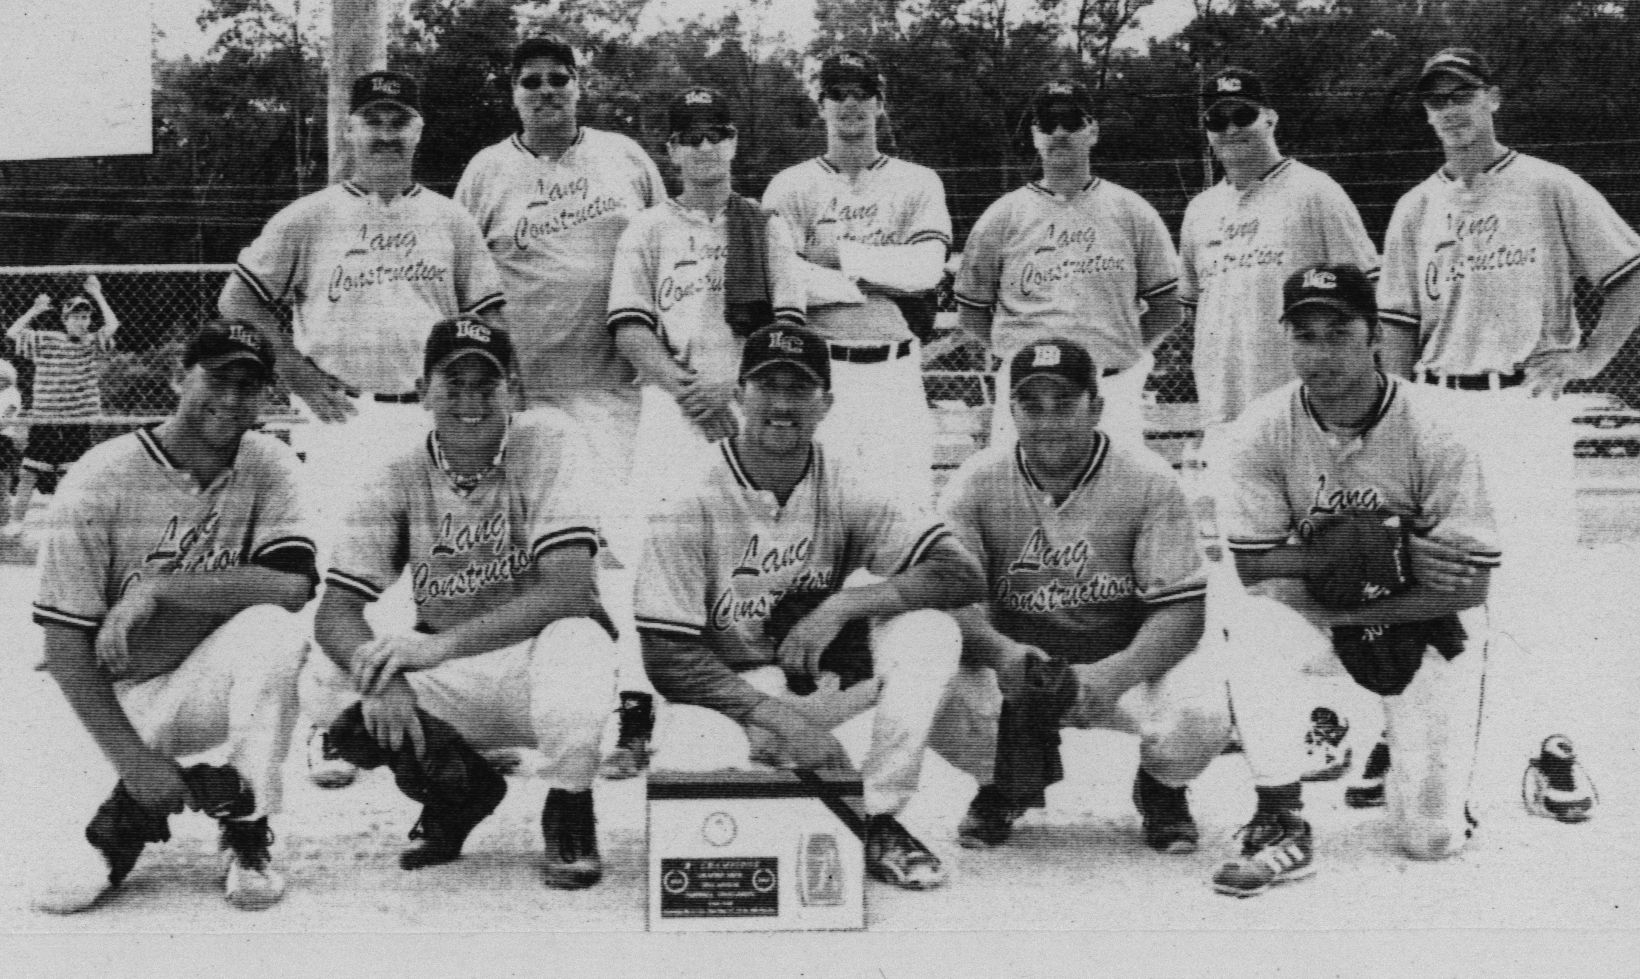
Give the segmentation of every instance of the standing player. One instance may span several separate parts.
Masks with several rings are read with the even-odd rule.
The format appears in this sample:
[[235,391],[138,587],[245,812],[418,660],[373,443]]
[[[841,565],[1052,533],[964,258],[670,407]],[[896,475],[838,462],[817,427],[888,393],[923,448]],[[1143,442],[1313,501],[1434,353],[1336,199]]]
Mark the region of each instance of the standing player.
[[[1372,282],[1353,266],[1322,266],[1293,273],[1284,286],[1284,318],[1298,381],[1257,400],[1233,427],[1225,452],[1231,489],[1224,505],[1226,532],[1240,575],[1254,593],[1230,628],[1234,654],[1230,693],[1258,797],[1257,812],[1241,833],[1242,853],[1219,868],[1212,883],[1219,892],[1245,898],[1314,872],[1311,828],[1303,818],[1299,779],[1305,760],[1298,735],[1309,721],[1304,688],[1315,675],[1338,675],[1340,664],[1360,686],[1382,697],[1393,757],[1386,793],[1396,842],[1413,859],[1438,860],[1461,850],[1475,826],[1466,803],[1478,740],[1486,653],[1485,603],[1490,570],[1500,559],[1478,458],[1413,386],[1378,369],[1379,330]],[[1403,554],[1412,572],[1356,582],[1343,599],[1325,584],[1349,566],[1394,558]],[[1348,523],[1368,520],[1380,531],[1390,522],[1402,528],[1383,548],[1342,539]]]
[[[880,474],[841,463],[812,438],[833,401],[827,344],[809,331],[775,325],[758,331],[745,342],[739,397],[745,420],[741,434],[713,449],[714,463],[656,518],[640,570],[637,617],[650,677],[670,702],[658,764],[688,766],[687,755],[729,744],[735,763],[744,763],[748,733],[772,733],[779,751],[800,767],[848,766],[850,761],[831,729],[867,709],[875,709],[870,746],[863,763],[869,870],[877,878],[914,890],[937,886],[949,876],[946,865],[896,819],[917,788],[928,731],[960,656],[960,634],[950,617],[934,609],[962,607],[983,597],[978,565],[940,522],[920,517],[881,487]],[[869,623],[867,679],[839,692],[837,675],[821,676],[821,653],[853,623]],[[777,643],[768,631],[774,606],[803,594],[824,598]],[[844,587],[846,577],[865,568],[875,582]],[[814,696],[796,697],[791,688],[817,685]]]
[[[1214,74],[1201,93],[1208,144],[1225,172],[1225,179],[1194,198],[1187,207],[1180,234],[1180,302],[1191,313],[1194,331],[1194,369],[1204,431],[1235,420],[1252,401],[1294,379],[1289,339],[1280,324],[1282,283],[1293,271],[1321,264],[1349,264],[1377,275],[1378,257],[1352,201],[1331,177],[1297,160],[1283,156],[1275,140],[1279,116],[1268,100],[1261,76],[1234,66]],[[1310,777],[1335,778],[1350,766],[1349,749],[1341,744],[1347,727],[1331,707],[1316,707],[1317,726],[1305,737],[1313,755]],[[1211,454],[1215,441],[1209,436],[1206,449]]]
[[[942,507],[953,530],[981,560],[990,600],[960,613],[966,664],[993,669],[996,674],[964,672],[964,682],[998,683],[1006,700],[998,737],[1006,746],[975,774],[982,786],[959,830],[962,844],[976,848],[1001,845],[1024,810],[1042,804],[1042,790],[1060,774],[1056,760],[1039,776],[1013,765],[1020,750],[1055,751],[1060,727],[1107,728],[1139,734],[1141,761],[1133,789],[1147,845],[1165,853],[1193,852],[1199,840],[1184,787],[1220,754],[1231,724],[1213,651],[1195,652],[1203,634],[1204,579],[1193,519],[1174,473],[1154,455],[1108,437],[1098,428],[1102,406],[1095,364],[1083,346],[1061,337],[1026,343],[1008,364],[1018,443],[994,445],[966,462],[946,489]],[[1058,702],[1046,705],[1034,695],[1043,678],[1058,676]],[[986,698],[952,697],[952,706]]]
[[1112,437],[1143,444],[1143,389],[1153,362],[1151,351],[1179,324],[1178,261],[1169,233],[1155,209],[1134,192],[1092,175],[1090,155],[1099,135],[1090,95],[1081,83],[1061,80],[1047,83],[1036,92],[1029,111],[1030,129],[1044,177],[1004,196],[985,211],[969,236],[955,290],[963,330],[992,348],[1000,359],[990,441],[1001,446],[1012,441],[1014,430],[1008,397],[1013,389],[1005,369],[1017,351],[1033,341],[1056,336],[1072,338],[1087,350],[1100,370],[1099,387],[1104,405],[1101,426]]
[[[1379,297],[1389,367],[1420,382],[1446,388],[1464,432],[1477,448],[1497,502],[1506,551],[1515,556],[1498,579],[1499,625],[1532,651],[1545,652],[1568,644],[1565,619],[1550,610],[1574,606],[1576,514],[1566,408],[1555,401],[1568,382],[1594,377],[1623,346],[1640,319],[1640,239],[1595,189],[1562,167],[1505,148],[1497,141],[1494,118],[1503,101],[1490,64],[1471,48],[1448,48],[1424,65],[1417,88],[1429,122],[1445,152],[1446,164],[1399,201],[1386,231],[1384,274]],[[1532,812],[1570,823],[1592,814],[1594,792],[1563,739],[1553,739],[1533,765]],[[1585,278],[1603,293],[1600,320],[1585,338],[1574,313],[1574,281]],[[1570,693],[1549,697],[1564,704]]]
[[[102,412],[99,374],[120,323],[102,292],[99,280],[92,274],[84,280],[84,292],[69,299],[62,308],[60,329],[41,328],[35,323],[52,305],[45,293],[6,331],[20,355],[34,361],[35,367],[31,405],[32,413],[56,419],[87,419]],[[36,485],[44,481],[47,492],[92,445],[92,429],[84,422],[61,424],[52,420],[34,423],[24,451],[20,481],[2,534],[9,538],[20,537]],[[93,308],[101,311],[102,329],[94,329]]]
[[[425,807],[410,837],[421,842],[399,858],[406,870],[457,860],[469,834],[504,798],[507,783],[474,749],[540,748],[549,787],[541,818],[547,850],[545,882],[560,889],[590,886],[602,876],[591,787],[597,767],[600,734],[614,703],[614,631],[600,603],[594,565],[599,537],[574,481],[583,477],[573,440],[537,422],[511,422],[516,364],[509,335],[474,317],[458,317],[435,324],[427,343],[421,392],[433,419],[433,432],[373,472],[355,498],[345,538],[336,550],[314,627],[325,656],[311,658],[304,680],[305,698],[318,717],[334,717],[329,737],[348,761],[361,766],[390,765],[402,790]],[[401,574],[408,577],[415,605],[414,630],[377,635],[364,613]]]
[[[315,516],[330,532],[342,516],[328,505],[352,486],[358,465],[371,465],[425,430],[425,415],[417,408],[418,359],[432,323],[458,313],[493,310],[503,302],[499,276],[471,216],[450,200],[413,182],[412,165],[423,127],[416,82],[400,73],[379,71],[365,74],[353,83],[346,133],[354,165],[351,179],[306,196],[280,211],[243,252],[219,299],[223,315],[252,321],[271,339],[279,356],[280,376],[317,421],[294,429],[291,440],[307,462],[304,480],[313,497]],[[321,731],[314,729],[307,740],[310,777],[323,787],[351,784],[355,771],[326,754]],[[294,333],[287,334],[277,310],[288,304]]]
[[885,115],[885,84],[874,60],[859,51],[845,50],[830,54],[821,64],[819,109],[827,134],[826,154],[784,170],[770,182],[762,201],[792,225],[808,282],[808,325],[830,345],[836,404],[819,433],[820,440],[851,467],[857,464],[923,506],[931,499],[934,429],[922,378],[920,347],[894,298],[924,293],[938,286],[952,236],[942,180],[933,170],[882,154],[878,147],[878,128]]
[[[40,589],[33,616],[45,629],[46,663],[75,713],[114,768],[120,782],[84,832],[90,847],[72,846],[74,865],[62,868],[34,905],[56,913],[83,910],[129,875],[146,843],[169,840],[168,817],[186,804],[221,819],[221,847],[227,851],[226,899],[244,909],[264,909],[282,897],[286,881],[270,861],[268,816],[279,809],[283,763],[297,707],[297,678],[306,646],[296,613],[314,595],[314,545],[298,513],[295,456],[275,438],[250,431],[263,404],[274,361],[269,345],[249,324],[217,320],[204,326],[186,347],[176,385],[180,401],[170,419],[94,447],[65,479],[52,509],[40,561]],[[226,744],[230,766],[180,768],[175,759]]]

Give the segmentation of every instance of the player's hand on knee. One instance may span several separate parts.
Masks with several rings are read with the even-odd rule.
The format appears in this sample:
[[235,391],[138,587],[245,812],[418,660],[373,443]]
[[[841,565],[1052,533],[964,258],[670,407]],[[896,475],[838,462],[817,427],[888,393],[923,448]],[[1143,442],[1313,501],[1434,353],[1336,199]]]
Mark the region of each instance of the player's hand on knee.
[[355,652],[352,663],[354,688],[362,695],[380,695],[392,680],[404,673],[429,668],[438,664],[443,659],[437,637],[416,635],[384,635],[366,642]]
[[282,361],[279,368],[280,377],[285,381],[291,392],[305,402],[322,423],[339,423],[356,414],[357,409],[340,383],[303,358],[287,364]]
[[1474,542],[1450,538],[1440,539],[1413,535],[1409,542],[1413,579],[1417,582],[1440,591],[1454,591],[1466,586],[1476,576],[1477,570],[1469,561],[1469,546],[1474,546]]
[[777,650],[780,661],[788,676],[801,676],[814,677],[818,675],[820,657],[848,622],[829,598],[793,625]]
[[997,675],[998,686],[1005,699],[1016,700],[1024,695],[1026,688],[1026,673],[1027,663],[1032,659],[1044,661],[1049,659],[1048,654],[1039,648],[1025,643],[1014,643],[1012,649],[1005,651],[994,667]]
[[782,739],[787,755],[797,767],[808,769],[837,768],[852,768],[852,762],[841,744],[830,731],[815,725],[806,723],[801,725],[795,725],[782,732]]
[[415,694],[402,676],[395,676],[386,686],[382,693],[363,697],[361,701],[362,714],[366,727],[378,744],[392,751],[409,744],[418,758],[425,755],[426,737],[420,721]]
[[155,813],[175,813],[181,811],[189,796],[180,768],[173,759],[146,747],[121,768],[119,774],[131,796],[146,809]]
[[111,676],[118,677],[125,675],[130,670],[129,635],[143,624],[157,611],[156,585],[153,580],[139,578],[130,585],[105,618],[97,633],[95,651],[98,661]]

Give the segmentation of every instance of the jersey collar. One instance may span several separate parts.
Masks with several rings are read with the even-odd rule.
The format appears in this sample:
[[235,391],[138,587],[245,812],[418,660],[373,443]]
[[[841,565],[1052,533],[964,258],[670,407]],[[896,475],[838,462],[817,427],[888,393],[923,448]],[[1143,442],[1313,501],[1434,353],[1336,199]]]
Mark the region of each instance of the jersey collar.
[[457,493],[463,496],[470,494],[484,479],[502,468],[511,433],[511,418],[510,413],[498,450],[486,469],[476,474],[457,473],[450,466],[444,453],[436,430],[429,432],[427,439],[427,448],[434,465],[446,478]]
[[[349,179],[341,183],[342,188],[351,195],[365,199],[380,200],[376,195],[360,187]],[[394,200],[412,198],[420,194],[423,189],[419,183],[412,183]]]
[[[1357,438],[1365,438],[1383,419],[1388,413],[1397,395],[1399,384],[1398,378],[1390,377],[1379,370],[1378,375],[1386,381],[1378,402],[1360,429],[1352,433]],[[1305,387],[1301,383],[1299,391],[1300,400],[1304,412],[1319,431],[1326,436],[1335,437],[1342,433],[1329,428],[1322,420],[1315,410]]]
[[179,467],[171,457],[156,435],[158,423],[135,429],[135,436],[149,459],[171,479],[201,491],[218,485],[233,476],[243,451],[244,435],[236,447],[234,457],[209,487],[201,487],[193,474]]
[[[520,152],[534,159],[543,159],[542,155],[530,148],[522,139],[522,133],[514,133],[510,139],[511,145]],[[587,131],[587,127],[578,125],[576,135],[559,159],[575,148],[583,144]]]
[[[720,450],[733,478],[742,489],[752,492],[767,492],[754,481],[739,458],[737,449],[733,439],[722,439]],[[804,468],[795,485],[801,485],[814,471],[821,450],[819,446],[811,443],[809,455]]]
[[[888,155],[879,152],[875,160],[863,169],[862,172],[869,172],[878,170],[886,166],[890,159]],[[839,174],[843,172],[822,155],[816,158],[821,169],[830,174]]]
[[[1520,154],[1516,150],[1508,149],[1505,153],[1481,172],[1481,176],[1492,175],[1500,172],[1518,159]],[[1444,163],[1437,172],[1437,176],[1446,184],[1458,184],[1458,178],[1451,173]]]
[[[1069,499],[1091,482],[1101,469],[1108,454],[1110,439],[1102,432],[1097,432],[1094,446],[1085,468],[1065,498]],[[1014,456],[1017,471],[1032,489],[1051,498],[1052,494],[1038,479],[1032,471],[1021,444],[1015,443]]]
[[1094,189],[1102,182],[1102,178],[1096,175],[1091,177],[1085,185],[1073,194],[1061,197],[1040,181],[1033,181],[1026,185],[1032,190],[1051,199],[1060,200],[1066,200],[1083,195]]

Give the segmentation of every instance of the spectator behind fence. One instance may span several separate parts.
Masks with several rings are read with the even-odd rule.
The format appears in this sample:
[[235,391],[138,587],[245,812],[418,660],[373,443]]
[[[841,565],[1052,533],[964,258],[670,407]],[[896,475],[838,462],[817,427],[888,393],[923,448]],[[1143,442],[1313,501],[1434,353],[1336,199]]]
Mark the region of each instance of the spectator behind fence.
[[[41,317],[54,306],[49,295],[41,293],[30,308],[6,331],[19,356],[35,362],[30,415],[41,420],[31,426],[23,456],[18,488],[0,535],[8,539],[20,538],[35,487],[52,493],[59,477],[92,446],[91,429],[85,420],[101,414],[100,371],[120,322],[108,304],[95,275],[89,275],[81,292],[65,301],[54,323]],[[101,329],[95,328],[94,309],[101,312]]]
[[21,396],[17,386],[17,373],[15,368],[8,360],[0,359],[0,486],[8,508],[17,477],[17,469],[21,456],[19,444],[26,436],[27,427],[10,421],[22,412]]

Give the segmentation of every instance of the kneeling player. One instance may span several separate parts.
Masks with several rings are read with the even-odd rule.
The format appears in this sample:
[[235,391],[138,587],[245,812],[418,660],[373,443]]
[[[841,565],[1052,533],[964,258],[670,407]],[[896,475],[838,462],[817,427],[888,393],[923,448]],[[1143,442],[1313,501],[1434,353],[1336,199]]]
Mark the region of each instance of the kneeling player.
[[[508,333],[469,316],[435,324],[428,340],[420,392],[433,417],[434,432],[367,480],[329,571],[314,631],[328,659],[313,657],[302,690],[313,717],[331,717],[331,744],[342,758],[364,768],[389,765],[401,790],[425,807],[410,836],[421,843],[400,856],[401,867],[413,869],[456,860],[469,833],[501,803],[507,784],[477,750],[528,747],[543,751],[549,788],[541,818],[548,856],[543,878],[550,887],[587,887],[602,877],[591,791],[603,723],[614,705],[614,631],[599,600],[594,563],[598,542],[591,506],[572,489],[580,475],[570,441],[539,424],[511,424],[515,356]],[[376,636],[363,613],[403,572],[409,574],[417,615],[414,632]]]
[[[825,342],[809,331],[779,326],[761,328],[746,340],[740,370],[741,433],[711,449],[717,458],[654,519],[638,578],[637,616],[649,677],[670,704],[658,733],[657,767],[699,767],[684,755],[725,747],[735,765],[747,759],[747,736],[773,735],[770,752],[803,769],[851,765],[832,728],[874,707],[869,750],[861,764],[867,813],[866,866],[879,879],[913,890],[937,886],[949,876],[944,862],[895,818],[917,790],[928,732],[960,655],[960,636],[954,620],[938,610],[971,604],[983,594],[978,566],[942,523],[903,508],[892,491],[838,465],[812,437],[832,404],[830,362]],[[777,641],[769,631],[773,608],[807,594],[821,600]],[[853,645],[859,657],[832,673],[822,655],[840,649],[834,640],[863,632]],[[845,578],[864,569],[880,580],[844,588]],[[838,675],[864,674],[848,687]]]
[[1294,689],[1306,675],[1338,674],[1340,665],[1363,687],[1383,697],[1393,763],[1386,788],[1391,820],[1402,850],[1417,859],[1439,859],[1461,850],[1475,826],[1465,803],[1476,743],[1485,655],[1485,602],[1490,570],[1499,563],[1496,532],[1476,456],[1433,413],[1418,391],[1379,370],[1376,355],[1379,337],[1373,286],[1359,269],[1347,266],[1322,266],[1297,272],[1284,283],[1284,316],[1299,380],[1258,400],[1230,432],[1223,506],[1231,550],[1252,596],[1233,625],[1232,700],[1257,791],[1259,809],[1242,834],[1242,854],[1219,868],[1213,886],[1222,893],[1246,897],[1313,872],[1311,830],[1301,814],[1299,733],[1309,724]]
[[[305,648],[295,614],[312,597],[316,580],[313,542],[298,513],[295,454],[272,437],[252,432],[271,376],[274,355],[256,329],[233,320],[207,323],[185,349],[176,410],[168,420],[94,447],[66,477],[53,507],[40,560],[41,585],[33,616],[45,629],[46,663],[80,720],[114,767],[120,781],[84,832],[91,848],[78,848],[34,906],[57,913],[86,909],[132,871],[146,843],[169,840],[168,816],[189,805],[221,820],[221,846],[227,851],[226,898],[237,907],[261,910],[282,898],[286,880],[270,863],[268,815],[280,807],[281,771],[297,706],[297,678]],[[175,759],[225,746],[229,765],[180,767]]]
[[[979,556],[990,591],[989,601],[960,612],[966,667],[958,684],[979,686],[979,692],[954,690],[941,723],[968,732],[996,729],[976,757],[956,748],[947,755],[978,778],[982,786],[959,830],[962,845],[975,848],[1001,845],[1025,810],[1043,805],[1045,787],[1063,776],[1057,752],[1061,727],[1114,729],[1139,735],[1142,755],[1133,793],[1147,844],[1160,852],[1191,853],[1199,841],[1184,788],[1221,752],[1230,726],[1222,679],[1211,652],[1196,650],[1203,633],[1205,582],[1192,519],[1176,476],[1153,454],[1123,446],[1099,430],[1098,372],[1085,348],[1066,340],[1050,339],[1024,346],[1011,360],[1012,409],[1019,444],[990,448],[966,462],[946,490],[943,509],[954,532]],[[953,717],[995,699],[994,683],[1004,697],[1000,719]]]

